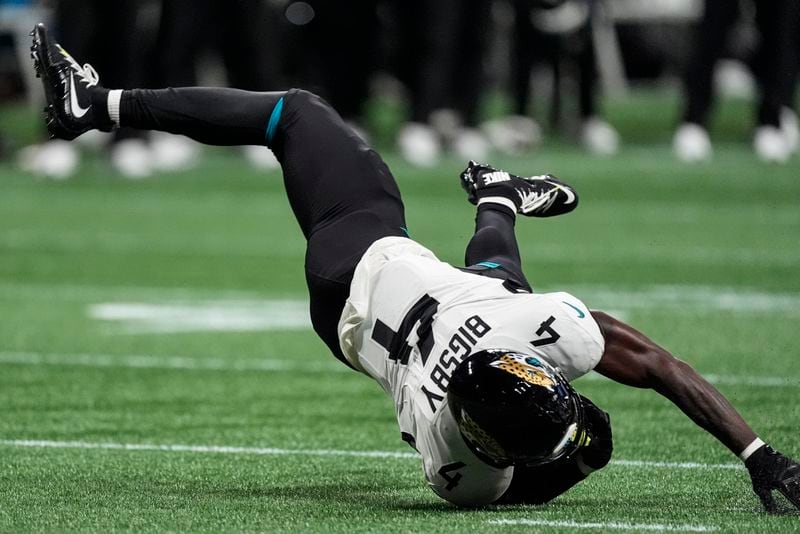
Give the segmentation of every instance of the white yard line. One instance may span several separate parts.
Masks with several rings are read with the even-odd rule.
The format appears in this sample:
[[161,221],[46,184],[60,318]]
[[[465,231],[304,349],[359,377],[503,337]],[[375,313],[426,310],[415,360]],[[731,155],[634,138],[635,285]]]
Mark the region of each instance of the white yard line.
[[284,455],[309,456],[335,456],[377,458],[417,458],[418,454],[411,452],[343,450],[327,449],[293,449],[225,446],[205,445],[128,443],[67,441],[33,440],[0,440],[0,446],[16,447],[68,449],[90,449],[136,451],[178,452],[215,454],[279,456]]
[[695,462],[670,462],[656,461],[634,460],[612,460],[611,464],[626,467],[659,468],[678,469],[735,469],[744,469],[741,463],[710,464]]
[[585,529],[644,531],[657,531],[661,532],[665,531],[684,532],[709,532],[718,531],[720,527],[709,525],[683,525],[661,524],[639,524],[623,522],[583,522],[568,520],[520,519],[496,519],[487,521],[488,524],[497,525],[520,526],[534,526],[560,528]]
[[[145,443],[92,442],[74,441],[7,439],[0,439],[0,446],[24,448],[83,449],[137,451],[174,452],[217,454],[277,456],[281,455],[314,456],[324,457],[331,456],[340,456],[374,458],[414,459],[419,457],[416,452],[325,449],[291,449],[267,447],[245,447],[221,445],[159,444]],[[611,465],[635,468],[655,468],[701,470],[732,469],[742,469],[740,463],[721,464],[708,464],[693,462],[672,462],[628,460],[612,460]]]
[[112,324],[116,327],[117,333],[134,334],[162,334],[200,332],[244,332],[300,330],[311,330],[311,325],[307,301],[286,299],[238,300],[224,300],[164,301],[155,303],[149,302],[112,302],[93,304],[88,307],[87,313],[90,318]]

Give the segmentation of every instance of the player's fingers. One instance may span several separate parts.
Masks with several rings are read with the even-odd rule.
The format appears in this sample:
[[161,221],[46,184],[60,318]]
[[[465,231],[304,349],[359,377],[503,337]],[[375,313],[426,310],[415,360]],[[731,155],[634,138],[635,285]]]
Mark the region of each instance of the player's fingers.
[[788,481],[784,481],[779,488],[782,494],[796,507],[800,509],[800,475],[798,475]]
[[763,489],[756,492],[763,505],[766,512],[773,513],[777,511],[777,506],[771,491]]

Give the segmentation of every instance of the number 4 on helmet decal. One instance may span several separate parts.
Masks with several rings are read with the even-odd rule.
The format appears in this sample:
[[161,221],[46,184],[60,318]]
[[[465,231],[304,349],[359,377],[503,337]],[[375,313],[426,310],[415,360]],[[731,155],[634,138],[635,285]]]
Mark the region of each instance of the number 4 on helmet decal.
[[459,483],[463,476],[460,472],[453,475],[448,474],[453,471],[456,471],[466,466],[463,462],[456,462],[454,463],[448,464],[441,467],[438,472],[448,483],[445,489],[449,491],[453,490]]

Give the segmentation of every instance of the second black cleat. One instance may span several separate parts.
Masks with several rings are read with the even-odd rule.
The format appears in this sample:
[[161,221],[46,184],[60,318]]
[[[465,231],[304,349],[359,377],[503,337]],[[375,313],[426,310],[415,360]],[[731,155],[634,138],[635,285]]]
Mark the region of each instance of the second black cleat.
[[93,109],[92,92],[101,90],[98,85],[99,77],[96,71],[89,64],[79,65],[77,61],[58,44],[49,38],[46,27],[40,23],[32,31],[33,42],[31,52],[37,77],[42,78],[47,105],[44,110],[48,130],[52,138],[71,140],[91,129],[99,129],[110,132],[114,125],[107,117],[103,118]]
[[460,175],[461,184],[468,194],[468,200],[475,205],[487,201],[504,204],[517,213],[533,217],[549,217],[568,213],[578,206],[578,196],[574,189],[553,176],[548,174],[530,177],[520,177],[489,166],[470,161],[467,167]]

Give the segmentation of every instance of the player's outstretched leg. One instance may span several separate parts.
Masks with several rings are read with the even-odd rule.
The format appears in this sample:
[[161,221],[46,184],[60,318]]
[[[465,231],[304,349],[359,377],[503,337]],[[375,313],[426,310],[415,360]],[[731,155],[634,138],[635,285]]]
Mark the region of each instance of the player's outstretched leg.
[[467,191],[469,202],[478,205],[488,202],[504,204],[516,213],[533,217],[549,217],[568,213],[578,206],[578,197],[573,188],[549,174],[530,177],[520,177],[490,166],[470,161],[467,168],[461,174],[461,185]]
[[322,99],[306,91],[294,89],[284,92],[253,92],[222,88],[186,88],[151,90],[108,90],[99,85],[96,73],[87,65],[81,66],[48,37],[43,25],[34,28],[32,53],[36,70],[42,78],[48,103],[46,113],[50,135],[64,139],[72,139],[93,128],[108,130],[119,125],[185,135],[204,143],[218,145],[265,145],[271,148],[281,164],[289,203],[308,242],[305,267],[310,296],[311,318],[315,330],[336,356],[343,360],[336,329],[355,267],[365,251],[373,242],[387,236],[405,236],[404,210],[398,187],[391,173],[378,154],[367,146]]

